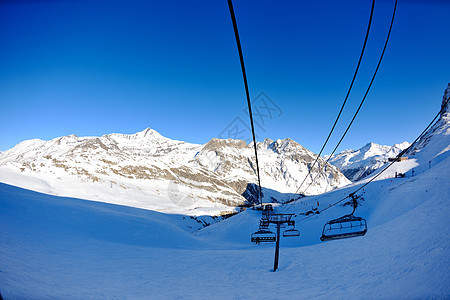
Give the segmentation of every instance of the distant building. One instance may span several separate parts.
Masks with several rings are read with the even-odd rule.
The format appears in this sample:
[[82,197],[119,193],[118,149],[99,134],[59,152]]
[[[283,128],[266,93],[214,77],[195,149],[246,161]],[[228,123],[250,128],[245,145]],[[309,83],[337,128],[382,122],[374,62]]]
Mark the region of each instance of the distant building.
[[409,160],[408,159],[408,157],[402,157],[398,158],[388,158],[389,163],[390,162],[395,162],[393,161],[398,162]]

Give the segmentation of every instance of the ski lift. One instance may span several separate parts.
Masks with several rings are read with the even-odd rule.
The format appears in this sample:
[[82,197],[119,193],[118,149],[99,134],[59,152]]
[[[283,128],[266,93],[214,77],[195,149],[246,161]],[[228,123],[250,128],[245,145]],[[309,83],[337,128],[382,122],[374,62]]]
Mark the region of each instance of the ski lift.
[[257,205],[254,205],[253,208],[255,210],[259,210],[267,212],[270,212],[274,210],[273,205],[270,203],[261,203]]
[[286,229],[283,233],[283,237],[296,237],[300,235],[300,233],[299,231],[295,229],[295,221],[291,220],[288,220],[287,223],[288,229]]
[[260,220],[260,229],[267,229],[269,225],[269,220],[265,218],[264,218]]
[[272,211],[274,210],[272,204],[267,204],[263,205],[263,211]]
[[270,204],[265,204],[263,205],[262,203],[262,215],[265,216],[272,214],[274,210],[273,206]]
[[298,237],[300,234],[300,232],[294,228],[290,228],[292,229],[288,229],[283,232],[283,237]]
[[258,244],[264,242],[275,242],[276,240],[276,234],[271,231],[267,229],[259,229],[259,230],[251,235],[251,242],[254,243]]
[[330,221],[325,224],[322,232],[321,241],[340,239],[361,236],[365,235],[367,231],[367,224],[366,220],[360,217],[356,217],[353,215],[356,209],[357,205],[357,199],[355,195],[351,193],[352,200],[353,210],[351,214]]

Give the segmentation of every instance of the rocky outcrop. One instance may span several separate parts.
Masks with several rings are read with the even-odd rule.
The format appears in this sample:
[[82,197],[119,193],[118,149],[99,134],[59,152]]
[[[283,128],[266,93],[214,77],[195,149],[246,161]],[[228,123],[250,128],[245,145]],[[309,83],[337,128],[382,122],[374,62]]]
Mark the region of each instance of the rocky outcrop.
[[[75,135],[66,136],[47,141],[37,140],[25,141],[0,155],[0,168],[6,168],[30,176],[46,178],[51,186],[54,180],[74,181],[83,183],[116,186],[128,191],[133,190],[145,195],[149,193],[170,198],[175,195],[177,204],[187,195],[191,198],[185,206],[194,207],[205,201],[230,206],[237,206],[259,201],[253,144],[247,145],[245,141],[213,139],[204,145],[198,145],[169,139],[148,128],[135,134],[110,134],[97,137],[79,137]],[[285,193],[294,193],[307,174],[317,156],[291,139],[275,140],[267,139],[257,145],[262,184],[263,188]],[[331,165],[327,165],[322,172],[325,161],[319,157],[319,162],[306,180],[309,194],[317,194],[350,183],[340,171]],[[275,199],[263,199],[270,202]]]

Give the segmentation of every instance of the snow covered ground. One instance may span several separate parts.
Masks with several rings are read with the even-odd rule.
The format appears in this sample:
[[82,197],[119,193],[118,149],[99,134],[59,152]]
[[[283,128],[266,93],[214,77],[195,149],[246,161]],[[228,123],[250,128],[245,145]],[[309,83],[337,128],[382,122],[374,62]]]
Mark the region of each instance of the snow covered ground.
[[[415,177],[382,180],[371,183],[365,190],[364,201],[356,214],[367,219],[369,230],[365,237],[322,243],[319,239],[323,224],[328,220],[348,213],[349,207],[336,207],[297,224],[302,236],[298,238],[283,238],[279,271],[272,273],[274,245],[250,245],[250,234],[257,229],[260,216],[257,211],[249,210],[199,231],[200,225],[188,216],[162,214],[146,210],[90,201],[46,195],[0,183],[0,291],[5,299],[27,298],[86,299],[116,299],[159,298],[204,299],[213,297],[223,299],[275,298],[280,299],[305,298],[446,298],[450,297],[450,235],[450,211],[449,194],[450,158],[446,158],[434,167]],[[298,214],[318,204],[323,208],[349,193],[355,186],[318,196],[310,197],[288,207],[290,212]],[[299,215],[297,221],[304,217]]]
[[[323,210],[356,190],[361,182],[320,195],[303,198],[299,201],[277,206],[275,210],[295,214],[296,226],[302,233],[298,238],[282,238],[279,269],[272,273],[274,244],[250,245],[250,235],[258,229],[260,212],[250,209],[220,222],[211,216],[195,217],[186,215],[165,213],[119,205],[44,194],[0,182],[0,292],[4,299],[211,299],[331,299],[450,299],[450,217],[450,113],[443,113],[441,117],[407,154],[410,159],[395,164],[358,194],[364,198],[354,215],[367,219],[368,231],[366,236],[336,241],[320,242],[322,227],[327,221],[350,213],[350,208],[341,204],[305,219],[304,213],[313,209]],[[405,178],[392,178],[395,172],[406,173]],[[36,180],[25,183],[31,187],[42,184]],[[205,222],[213,224],[203,229]]]

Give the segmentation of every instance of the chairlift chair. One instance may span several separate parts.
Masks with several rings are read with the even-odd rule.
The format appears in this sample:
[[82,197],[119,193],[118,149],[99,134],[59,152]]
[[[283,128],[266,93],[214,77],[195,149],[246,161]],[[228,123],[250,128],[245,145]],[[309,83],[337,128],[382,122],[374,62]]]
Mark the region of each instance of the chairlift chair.
[[339,239],[361,236],[365,235],[367,231],[367,224],[366,220],[360,217],[356,217],[352,215],[348,215],[343,217],[329,221],[324,226],[321,238],[319,238],[323,241]]
[[263,206],[263,210],[266,211],[272,211],[274,210],[272,204],[266,204]]
[[332,220],[326,223],[323,228],[322,235],[320,238],[321,241],[325,241],[339,239],[361,236],[365,235],[367,231],[367,224],[366,220],[360,217],[356,217],[353,215],[356,209],[358,203],[354,194],[351,194],[352,200],[353,210],[351,214]]
[[251,235],[251,242],[254,243],[272,242],[275,242],[276,240],[276,234],[271,231],[267,229],[259,229],[259,230]]
[[300,234],[300,232],[294,228],[290,228],[292,229],[288,229],[283,232],[283,237],[298,237]]
[[260,229],[263,228],[268,228],[269,224],[269,220],[268,219],[264,219],[264,218],[260,220]]

